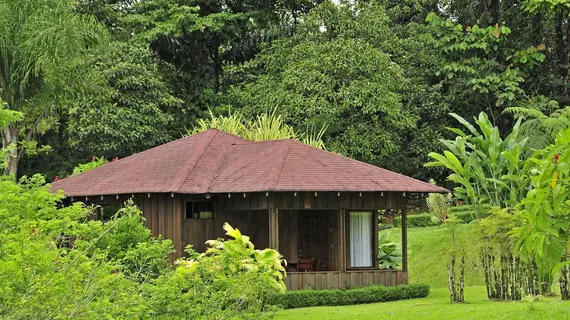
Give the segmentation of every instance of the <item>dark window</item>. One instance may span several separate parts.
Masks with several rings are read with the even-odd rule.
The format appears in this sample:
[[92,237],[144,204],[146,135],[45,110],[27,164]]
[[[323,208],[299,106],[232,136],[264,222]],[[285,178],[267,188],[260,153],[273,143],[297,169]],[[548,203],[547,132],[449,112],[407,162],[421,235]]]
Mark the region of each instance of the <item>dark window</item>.
[[98,210],[98,219],[105,223],[109,221],[122,207],[122,203],[113,203],[109,204],[100,204]]
[[185,207],[186,207],[185,211],[185,215],[186,219],[213,219],[213,205],[211,201],[187,201]]

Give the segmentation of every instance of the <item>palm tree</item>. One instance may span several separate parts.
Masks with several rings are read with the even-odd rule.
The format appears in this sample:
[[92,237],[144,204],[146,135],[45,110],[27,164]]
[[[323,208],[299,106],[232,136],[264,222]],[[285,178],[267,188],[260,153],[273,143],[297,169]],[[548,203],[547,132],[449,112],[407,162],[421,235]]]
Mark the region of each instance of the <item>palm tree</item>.
[[88,50],[102,42],[105,37],[105,29],[96,22],[92,16],[74,14],[72,0],[3,0],[0,4],[0,98],[6,102],[8,110],[19,111],[25,115],[23,119],[1,130],[3,148],[10,146],[6,159],[8,163],[4,173],[16,175],[23,142],[31,140],[34,134],[43,131],[57,121],[53,116],[57,108],[72,100],[79,93],[90,87],[95,87],[87,70],[79,70]]

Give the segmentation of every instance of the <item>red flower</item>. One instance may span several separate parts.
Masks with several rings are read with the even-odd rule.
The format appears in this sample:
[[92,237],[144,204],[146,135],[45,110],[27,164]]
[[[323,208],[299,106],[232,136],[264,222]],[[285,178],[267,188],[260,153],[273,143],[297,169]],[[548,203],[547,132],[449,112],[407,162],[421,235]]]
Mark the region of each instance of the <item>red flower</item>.
[[113,272],[114,274],[118,274],[118,271],[115,269],[113,269]]
[[56,182],[60,180],[59,176],[56,176],[53,181],[54,182]]
[[559,159],[560,155],[558,154],[556,154],[553,158],[552,162],[555,164],[556,164]]

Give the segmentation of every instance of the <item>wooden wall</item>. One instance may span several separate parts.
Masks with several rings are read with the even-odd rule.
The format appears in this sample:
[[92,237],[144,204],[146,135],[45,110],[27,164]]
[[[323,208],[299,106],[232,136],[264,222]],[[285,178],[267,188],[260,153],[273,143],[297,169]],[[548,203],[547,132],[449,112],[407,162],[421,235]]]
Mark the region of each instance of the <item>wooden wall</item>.
[[361,270],[359,271],[350,271],[342,272],[338,271],[320,272],[289,272],[284,279],[285,284],[288,290],[293,290],[310,288],[315,289],[344,289],[350,287],[357,287],[373,285],[393,286],[408,283],[408,273],[404,271],[390,270]]
[[180,257],[186,245],[189,244],[188,239],[182,236],[182,229],[188,227],[183,224],[183,214],[182,216],[183,207],[182,196],[177,194],[167,194],[161,193],[159,194],[137,194],[134,199],[136,204],[142,211],[146,221],[146,225],[152,232],[153,236],[161,235],[166,238],[172,240],[176,252],[174,257]]
[[263,249],[269,247],[269,210],[233,210],[221,211],[219,210],[215,212],[214,225],[215,229],[214,234],[216,238],[225,238],[225,232],[223,229],[223,225],[226,221],[233,227],[239,229],[241,233],[249,236],[256,248]]
[[[295,209],[308,209],[331,213],[326,228],[332,231],[326,234],[327,249],[326,256],[331,270],[346,270],[346,237],[341,235],[346,231],[345,210],[369,210],[405,208],[408,199],[400,192],[271,192],[249,193],[213,194],[209,196],[214,204],[214,220],[185,220],[184,201],[206,201],[205,195],[188,195],[164,193],[87,197],[76,198],[75,200],[94,204],[103,203],[121,203],[132,197],[143,212],[147,227],[151,229],[154,236],[160,235],[172,240],[176,251],[175,258],[181,256],[185,247],[191,243],[197,251],[205,251],[204,241],[224,236],[223,223],[228,222],[250,237],[257,248],[273,247],[280,250],[289,260],[296,261],[299,248],[305,244],[295,240],[299,231],[297,214]],[[311,221],[302,224],[311,227]],[[270,226],[278,232],[270,232]],[[316,231],[322,236],[322,232]],[[314,249],[302,249],[306,251]]]
[[400,192],[306,192],[270,192],[268,193],[247,193],[244,197],[244,193],[238,193],[224,194],[212,195],[212,199],[214,200],[221,210],[233,210],[266,209],[274,208],[281,209],[372,209],[383,209],[404,208],[407,204],[407,198]]

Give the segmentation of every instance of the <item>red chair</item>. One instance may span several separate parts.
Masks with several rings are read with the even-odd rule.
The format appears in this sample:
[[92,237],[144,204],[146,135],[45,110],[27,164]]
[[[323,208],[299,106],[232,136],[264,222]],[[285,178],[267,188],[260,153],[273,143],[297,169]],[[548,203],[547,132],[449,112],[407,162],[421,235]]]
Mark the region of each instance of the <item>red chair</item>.
[[313,267],[314,259],[297,259],[297,272],[301,272],[304,271],[309,272],[313,271]]
[[316,268],[315,266],[316,271],[329,271],[328,267],[328,263],[324,260],[319,258],[316,264]]

